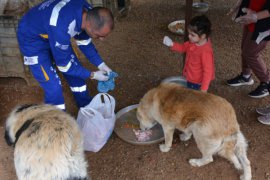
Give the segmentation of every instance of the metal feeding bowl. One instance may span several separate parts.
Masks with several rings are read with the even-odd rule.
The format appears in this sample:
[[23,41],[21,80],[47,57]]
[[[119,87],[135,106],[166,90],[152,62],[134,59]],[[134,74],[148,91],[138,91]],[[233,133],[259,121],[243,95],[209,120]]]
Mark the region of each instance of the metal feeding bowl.
[[151,129],[152,134],[150,135],[150,139],[146,141],[138,141],[136,136],[134,132],[134,130],[140,130],[139,123],[137,119],[136,115],[138,104],[135,104],[122,109],[118,112],[116,114],[116,121],[114,131],[120,139],[121,139],[126,142],[136,145],[148,145],[158,143],[164,141],[164,137],[163,130],[160,124],[157,124],[153,127]]
[[168,26],[168,28],[171,32],[181,35],[183,35],[185,30],[185,20],[179,20],[171,22]]
[[[158,143],[164,141],[164,136],[162,127],[160,124],[156,124],[155,126],[150,129],[152,133],[149,137],[149,139],[145,141],[138,141],[138,137],[135,134],[134,130],[140,130],[140,127],[139,122],[136,115],[137,111],[138,104],[136,104],[124,108],[117,112],[116,115],[116,121],[114,131],[120,139],[131,144],[138,145],[148,145]],[[167,78],[162,81],[162,83],[170,82],[171,83],[176,83],[182,86],[186,87],[186,80],[184,77],[180,76],[173,76]]]
[[166,78],[161,82],[164,83],[169,82],[178,84],[182,86],[187,87],[187,83],[185,78],[182,76],[172,76],[167,78]]
[[192,4],[192,8],[194,12],[202,13],[206,13],[207,12],[209,8],[209,4],[205,2],[195,2]]

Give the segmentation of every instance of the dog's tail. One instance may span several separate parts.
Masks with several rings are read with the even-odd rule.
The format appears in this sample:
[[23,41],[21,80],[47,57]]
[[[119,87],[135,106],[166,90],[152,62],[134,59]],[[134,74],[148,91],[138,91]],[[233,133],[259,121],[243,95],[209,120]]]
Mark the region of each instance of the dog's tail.
[[251,180],[251,169],[250,162],[247,157],[247,149],[248,145],[246,140],[242,133],[242,132],[239,131],[236,135],[237,136],[235,149],[235,153],[239,161],[242,166],[243,170],[243,174],[240,179],[243,180]]

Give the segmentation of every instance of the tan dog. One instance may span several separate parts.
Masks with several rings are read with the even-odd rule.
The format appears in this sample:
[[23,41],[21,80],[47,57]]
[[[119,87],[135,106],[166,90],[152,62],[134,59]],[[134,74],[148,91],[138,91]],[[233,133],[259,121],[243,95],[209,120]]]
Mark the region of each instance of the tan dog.
[[170,149],[172,144],[174,130],[177,129],[184,133],[179,136],[182,141],[190,140],[192,134],[202,155],[202,158],[198,159],[190,159],[189,162],[192,166],[203,166],[213,161],[212,155],[217,154],[231,161],[237,169],[241,169],[244,172],[240,179],[247,180],[251,180],[251,170],[250,163],[246,155],[247,147],[247,143],[239,128],[235,112],[231,104],[223,98],[210,94],[185,88],[173,83],[164,83],[157,87],[147,92],[141,100],[137,112],[137,117],[140,122],[140,126],[143,130],[148,129],[154,126],[156,122],[161,123],[165,137],[165,144],[160,144],[160,150],[167,153]]
[[21,180],[48,180],[87,179],[87,164],[84,157],[83,142],[80,130],[74,118],[53,106],[47,105],[25,105],[23,106],[18,106],[12,111],[7,120],[6,125],[5,139],[9,145],[15,145],[14,156],[14,160],[17,177]]

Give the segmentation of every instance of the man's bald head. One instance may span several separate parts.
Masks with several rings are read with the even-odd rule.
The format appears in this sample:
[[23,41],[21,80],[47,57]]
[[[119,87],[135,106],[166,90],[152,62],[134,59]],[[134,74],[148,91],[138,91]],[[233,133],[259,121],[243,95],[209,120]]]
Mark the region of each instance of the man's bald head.
[[100,30],[101,29],[105,26],[107,26],[112,30],[114,26],[114,18],[112,13],[108,8],[102,7],[94,7],[94,8],[88,11],[87,13],[86,20],[90,22],[92,28],[96,30]]

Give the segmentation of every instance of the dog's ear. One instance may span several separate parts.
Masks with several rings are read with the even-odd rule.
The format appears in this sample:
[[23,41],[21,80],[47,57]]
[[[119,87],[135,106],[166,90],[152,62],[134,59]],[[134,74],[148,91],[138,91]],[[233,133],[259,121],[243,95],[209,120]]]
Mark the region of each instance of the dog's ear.
[[4,135],[6,143],[10,146],[13,145],[12,139],[11,139],[7,130],[5,130],[5,137]]
[[22,105],[17,108],[16,113],[18,113],[30,107],[37,106],[37,104],[24,104],[26,105]]

